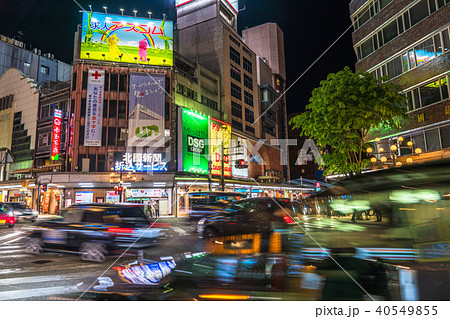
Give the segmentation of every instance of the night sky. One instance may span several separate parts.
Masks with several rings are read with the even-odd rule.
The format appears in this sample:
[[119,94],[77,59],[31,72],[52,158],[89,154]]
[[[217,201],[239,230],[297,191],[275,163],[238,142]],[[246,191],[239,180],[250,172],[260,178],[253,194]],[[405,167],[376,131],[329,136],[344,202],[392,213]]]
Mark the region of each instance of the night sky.
[[[247,8],[239,13],[238,22],[239,30],[268,22],[276,22],[284,33],[286,56],[287,86],[294,82],[326,48],[330,46],[351,24],[348,6],[350,1],[336,0],[305,1],[299,0],[241,0],[239,4],[240,9]],[[68,63],[72,62],[74,32],[81,21],[80,9],[73,0],[0,0],[0,34],[19,39],[19,30],[23,33],[22,41],[29,47],[41,49],[42,53],[53,53],[55,58]],[[308,102],[311,92],[329,73],[338,71],[349,65],[353,70],[356,57],[352,48],[351,35],[350,29],[329,52],[293,86],[287,94],[288,113],[300,112]],[[153,13],[153,18],[161,19],[163,13],[167,13],[168,19],[175,19],[174,0],[118,0],[92,1],[76,0],[87,11],[91,3],[93,11],[103,12],[102,6],[108,6],[108,13],[120,14],[119,8],[125,9],[125,15],[133,15],[133,9],[138,10],[138,16],[146,17],[149,10]]]

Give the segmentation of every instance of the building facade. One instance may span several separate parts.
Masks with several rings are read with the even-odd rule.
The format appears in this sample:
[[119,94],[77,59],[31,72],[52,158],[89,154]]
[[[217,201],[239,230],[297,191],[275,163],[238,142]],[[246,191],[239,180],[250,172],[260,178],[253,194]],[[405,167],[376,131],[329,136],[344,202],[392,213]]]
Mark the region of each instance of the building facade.
[[[407,99],[406,111],[409,119],[401,129],[379,128],[371,133],[370,139],[381,138],[378,147],[389,149],[390,144],[401,145],[395,153],[399,160],[410,158],[415,162],[449,157],[450,137],[450,110],[449,91],[450,55],[450,19],[450,5],[448,0],[353,0],[350,4],[350,13],[354,26],[353,43],[357,59],[356,68],[369,72],[375,77],[389,76],[391,81],[399,86]],[[413,142],[413,150],[406,147],[409,141]],[[423,152],[419,155],[413,153],[418,147]],[[399,136],[404,141],[398,141]]]

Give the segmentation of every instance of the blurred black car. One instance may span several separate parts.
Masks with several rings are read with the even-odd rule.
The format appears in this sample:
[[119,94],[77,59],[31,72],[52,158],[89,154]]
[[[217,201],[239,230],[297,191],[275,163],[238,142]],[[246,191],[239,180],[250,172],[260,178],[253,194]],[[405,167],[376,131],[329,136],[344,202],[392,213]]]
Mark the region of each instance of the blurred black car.
[[59,220],[46,221],[34,227],[29,227],[30,232],[26,244],[26,251],[35,254],[40,254],[43,250],[72,252],[80,254],[82,259],[89,261],[103,262],[108,254],[118,251],[142,249],[152,245],[154,241],[160,234],[160,229],[150,228],[150,224],[145,215],[141,206],[133,205],[98,204],[78,204],[63,210]]
[[38,217],[38,213],[37,211],[32,209],[24,203],[20,202],[6,202],[8,203],[4,203],[9,206],[13,211],[14,217],[15,215],[16,220],[26,220],[34,222],[37,218]]
[[234,202],[225,209],[223,213],[219,213],[199,221],[197,231],[206,239],[212,237],[224,236],[242,234],[254,234],[259,233],[266,237],[271,233],[275,231],[289,231],[294,224],[295,209],[293,204],[289,199],[277,198],[270,198],[254,198],[242,200]]
[[180,205],[183,210],[189,215],[189,220],[192,226],[196,227],[199,220],[205,218],[214,214],[221,213],[231,202],[237,201],[246,197],[246,195],[241,193],[217,192],[194,192],[189,194],[189,203],[184,203],[184,198],[180,201]]

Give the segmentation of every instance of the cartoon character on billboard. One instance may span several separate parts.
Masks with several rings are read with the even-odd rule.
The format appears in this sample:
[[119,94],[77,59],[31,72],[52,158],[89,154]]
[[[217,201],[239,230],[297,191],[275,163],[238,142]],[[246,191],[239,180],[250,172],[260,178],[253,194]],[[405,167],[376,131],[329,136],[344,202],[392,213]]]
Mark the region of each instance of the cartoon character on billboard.
[[117,45],[119,43],[119,39],[116,34],[114,34],[110,36],[105,40],[109,45],[109,58],[112,59],[116,59],[120,57],[120,52]]
[[140,41],[139,42],[139,53],[138,53],[140,57],[139,61],[146,61],[147,57],[147,46],[148,44],[146,40],[145,39]]

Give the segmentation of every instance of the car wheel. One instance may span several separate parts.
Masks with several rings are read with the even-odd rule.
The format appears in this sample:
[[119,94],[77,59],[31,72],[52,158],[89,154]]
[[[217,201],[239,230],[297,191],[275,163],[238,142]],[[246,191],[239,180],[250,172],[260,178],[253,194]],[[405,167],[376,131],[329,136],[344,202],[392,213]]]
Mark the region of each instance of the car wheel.
[[38,238],[28,238],[26,242],[25,249],[27,253],[34,254],[41,254],[42,252],[42,241]]
[[85,242],[87,243],[83,243],[80,250],[81,254],[81,259],[87,261],[100,262],[104,262],[106,258],[106,254],[107,252],[106,248],[104,244],[99,243]]
[[209,240],[209,239],[218,237],[219,235],[218,231],[215,229],[211,227],[206,227],[203,233],[203,237],[205,240]]
[[8,227],[10,228],[12,228],[16,225],[14,224],[9,224]]

